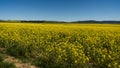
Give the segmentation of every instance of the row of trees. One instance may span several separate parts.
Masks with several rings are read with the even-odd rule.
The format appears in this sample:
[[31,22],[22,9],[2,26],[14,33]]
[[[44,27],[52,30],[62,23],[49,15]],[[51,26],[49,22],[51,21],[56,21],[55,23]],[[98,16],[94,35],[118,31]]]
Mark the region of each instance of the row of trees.
[[12,22],[13,24],[13,22],[26,23],[80,23],[85,24],[83,23],[87,24],[92,23],[90,24],[94,23],[93,24],[95,23],[98,24],[96,23],[101,24],[120,24],[120,21],[100,21],[92,20],[78,21],[69,22],[61,21],[52,21],[38,20],[33,20],[35,21],[29,20],[30,21],[24,20],[0,20],[0,22]]

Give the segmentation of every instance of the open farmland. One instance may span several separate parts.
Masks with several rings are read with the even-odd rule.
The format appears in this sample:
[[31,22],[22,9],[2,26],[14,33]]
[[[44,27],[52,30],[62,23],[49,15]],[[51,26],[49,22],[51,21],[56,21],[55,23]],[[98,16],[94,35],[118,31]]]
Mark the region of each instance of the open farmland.
[[[6,54],[22,60],[25,59],[27,63],[28,62],[29,62],[37,67],[44,68],[120,68],[120,25],[118,24],[49,24],[45,23],[43,24],[23,23],[0,23],[0,52],[1,54],[4,48]],[[1,55],[1,57],[3,57],[4,58],[5,57]]]

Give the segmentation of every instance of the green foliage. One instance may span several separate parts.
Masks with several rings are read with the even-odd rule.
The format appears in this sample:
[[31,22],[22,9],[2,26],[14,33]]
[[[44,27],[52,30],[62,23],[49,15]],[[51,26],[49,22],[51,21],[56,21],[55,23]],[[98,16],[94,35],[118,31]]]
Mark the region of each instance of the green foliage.
[[4,58],[3,60],[4,55],[3,57],[0,52],[0,68],[16,68],[16,66],[12,63],[7,62],[3,62]]
[[0,53],[0,62],[4,61],[3,60],[2,56],[1,55]]
[[3,47],[7,49],[7,53],[13,56],[18,57],[25,58],[30,60],[37,66],[41,68],[88,68],[92,67],[99,68],[119,68],[120,66],[120,54],[119,56],[120,50],[120,25],[112,24],[29,24],[7,23],[0,23],[0,47]]
[[13,63],[5,62],[0,62],[0,68],[16,68],[16,67]]
[[13,63],[5,62],[0,62],[0,68],[16,68],[14,64]]

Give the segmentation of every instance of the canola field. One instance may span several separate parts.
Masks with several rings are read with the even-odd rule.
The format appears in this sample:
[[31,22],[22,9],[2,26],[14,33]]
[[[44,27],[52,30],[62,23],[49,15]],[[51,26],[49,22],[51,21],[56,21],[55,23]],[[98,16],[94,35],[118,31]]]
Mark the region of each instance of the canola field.
[[69,24],[45,24],[23,23],[0,23],[0,48],[4,48],[6,49],[6,53],[17,58],[23,59],[23,58],[31,62],[31,63],[39,68],[120,68],[120,24],[73,24],[67,23]]

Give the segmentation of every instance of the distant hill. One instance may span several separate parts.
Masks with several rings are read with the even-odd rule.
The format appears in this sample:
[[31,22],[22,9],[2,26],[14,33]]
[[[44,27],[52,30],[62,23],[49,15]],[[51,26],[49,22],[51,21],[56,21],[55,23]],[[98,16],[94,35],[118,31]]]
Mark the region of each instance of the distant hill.
[[120,24],[120,21],[98,21],[92,20],[89,20],[85,21],[76,21],[72,23],[92,23],[105,24]]
[[49,21],[41,20],[43,21],[38,20],[32,21],[28,20],[30,21],[22,20],[6,20],[8,21],[4,20],[0,20],[0,22],[11,22],[15,23],[13,22],[26,23],[75,23],[88,24],[120,24],[120,21],[98,21],[92,20],[78,21],[69,22],[61,21]]

